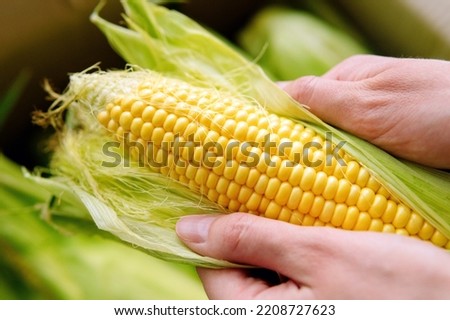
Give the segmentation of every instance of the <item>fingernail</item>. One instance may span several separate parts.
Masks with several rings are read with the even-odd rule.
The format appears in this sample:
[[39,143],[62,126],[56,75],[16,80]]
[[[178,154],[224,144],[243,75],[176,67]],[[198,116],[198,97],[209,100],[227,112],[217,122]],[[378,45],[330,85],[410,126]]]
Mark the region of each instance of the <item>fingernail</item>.
[[291,81],[279,81],[275,83],[282,89],[285,89],[286,87],[290,82]]
[[176,227],[176,231],[180,239],[186,242],[197,243],[201,243],[206,241],[210,227],[213,221],[217,219],[217,215],[207,214],[209,215],[200,215],[184,216],[177,222]]

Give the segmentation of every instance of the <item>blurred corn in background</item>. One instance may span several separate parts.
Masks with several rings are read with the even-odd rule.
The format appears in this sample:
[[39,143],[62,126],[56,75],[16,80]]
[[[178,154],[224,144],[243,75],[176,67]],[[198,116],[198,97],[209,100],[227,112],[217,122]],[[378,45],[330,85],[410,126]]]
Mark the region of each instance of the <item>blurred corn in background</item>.
[[[45,4],[35,1],[4,1],[0,3],[0,39],[4,45],[0,53],[0,63],[3,71],[0,80],[0,151],[2,155],[0,169],[0,255],[0,299],[48,298],[115,298],[169,299],[205,297],[200,284],[192,270],[176,265],[164,263],[108,238],[88,233],[93,223],[88,219],[79,228],[71,229],[62,221],[52,221],[49,210],[72,210],[70,204],[60,207],[40,187],[23,178],[21,165],[31,169],[37,165],[46,166],[48,144],[44,142],[51,133],[31,125],[30,114],[35,108],[47,106],[46,94],[42,88],[43,79],[47,78],[57,92],[67,86],[67,74],[82,70],[100,61],[102,69],[123,68],[124,62],[109,46],[101,33],[88,19],[98,0],[48,0]],[[191,0],[187,3],[171,5],[241,46],[276,79],[290,79],[307,74],[321,74],[347,56],[358,52],[370,52],[386,55],[450,59],[450,2],[443,0],[422,1],[418,0],[338,0],[334,1],[314,0],[269,1],[243,0],[237,3],[226,1]],[[250,31],[253,22],[275,5],[283,8],[283,12],[292,16],[308,16],[306,26],[294,23],[284,26],[285,20]],[[110,0],[101,14],[110,20],[120,21],[121,2]],[[297,36],[301,34],[310,36],[306,41]],[[278,34],[286,35],[286,39],[281,42]]]
[[291,80],[303,75],[321,75],[338,63],[353,55],[368,53],[369,51],[349,34],[307,11],[278,6],[270,6],[261,10],[241,32],[238,38],[239,44],[254,57],[259,64],[276,80]]
[[1,155],[0,160],[0,256],[0,299],[205,299],[206,296],[194,270],[186,266],[165,262],[111,239],[90,233],[95,227],[87,221],[83,223],[76,222],[80,228],[75,231],[64,227],[61,221],[58,228],[44,216],[47,210],[72,210],[69,204],[64,207],[51,202],[50,194],[45,191],[38,185],[25,178],[18,166]]

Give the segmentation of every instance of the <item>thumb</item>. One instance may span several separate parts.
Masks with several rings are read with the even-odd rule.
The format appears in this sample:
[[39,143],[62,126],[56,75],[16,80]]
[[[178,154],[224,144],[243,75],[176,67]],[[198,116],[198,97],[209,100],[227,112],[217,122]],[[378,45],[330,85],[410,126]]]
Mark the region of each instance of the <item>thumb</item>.
[[361,100],[361,83],[357,81],[344,81],[314,76],[305,76],[292,81],[284,82],[280,83],[281,88],[285,90],[292,97],[299,102],[308,106],[311,112],[326,122],[350,131],[352,127],[351,122],[352,116],[358,111],[354,109],[362,105],[359,101]]
[[[176,226],[176,230],[179,237],[186,245],[199,254],[233,262],[257,266],[276,271],[290,277],[293,271],[308,273],[306,261],[310,261],[309,257],[312,253],[311,246],[315,247],[318,241],[318,234],[308,231],[302,227],[289,224],[285,222],[259,217],[251,214],[239,213],[215,216],[207,215],[187,216],[180,219]],[[296,267],[292,268],[295,263]]]

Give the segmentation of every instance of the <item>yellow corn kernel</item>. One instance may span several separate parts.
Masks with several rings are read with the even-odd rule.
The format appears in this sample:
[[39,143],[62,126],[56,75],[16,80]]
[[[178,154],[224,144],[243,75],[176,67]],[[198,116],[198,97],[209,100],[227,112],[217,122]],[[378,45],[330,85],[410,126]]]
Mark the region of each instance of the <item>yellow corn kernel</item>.
[[334,198],[338,189],[339,185],[339,182],[337,178],[333,176],[329,176],[327,179],[326,185],[322,195],[325,199],[330,200]]
[[252,189],[247,187],[248,186],[241,186],[237,200],[241,203],[247,203],[251,196],[253,192],[253,190]]
[[399,235],[408,236],[409,234],[406,229],[402,228],[399,228],[395,230],[395,233]]
[[228,207],[229,203],[230,203],[230,199],[224,194],[220,194],[217,200],[217,203],[220,205],[225,208]]
[[351,162],[347,163],[347,168],[345,174],[346,179],[348,179],[351,183],[355,183],[357,179],[359,171],[360,171],[360,165],[355,161],[349,161]]
[[289,199],[293,188],[292,187],[288,182],[282,182],[275,196],[274,200],[279,204],[283,206],[285,206],[287,203]]
[[108,124],[111,119],[108,111],[104,110],[97,114],[97,119],[100,123],[101,124],[105,127],[107,127]]
[[297,211],[294,211],[291,216],[289,222],[290,223],[298,225],[302,225],[303,219],[304,217],[305,216]]
[[186,169],[185,176],[190,180],[194,180],[198,168],[197,167],[190,164],[189,163]]
[[[147,106],[143,111],[141,116],[143,120],[143,121],[148,122],[152,122],[153,117],[157,109],[152,106]],[[155,126],[154,123],[153,125]]]
[[424,221],[422,217],[416,213],[415,212],[411,212],[411,216],[405,228],[411,235],[414,235],[418,233],[421,229],[423,225]]
[[290,185],[297,186],[300,184],[301,178],[302,180],[304,170],[302,165],[298,165],[298,164],[293,167],[290,175],[289,178],[288,182],[292,184]]
[[372,204],[370,207],[369,211],[368,211],[372,218],[380,218],[383,214],[385,211],[387,207],[387,200],[384,196],[380,194],[376,194],[374,197]]
[[247,182],[250,171],[250,167],[243,165],[238,165],[238,167],[235,175],[234,180],[241,185],[243,185]]
[[153,129],[151,137],[151,141],[157,146],[161,146],[165,133],[164,129],[160,127],[158,127]]
[[311,209],[309,210],[309,214],[313,217],[319,217],[325,203],[325,199],[321,196],[316,196],[313,201],[313,203]]
[[282,181],[288,181],[289,178],[293,170],[293,164],[291,161],[287,160],[284,160],[282,161],[277,174],[278,179],[279,179]]
[[115,121],[112,119],[108,122],[107,127],[107,129],[111,132],[116,132],[119,126],[119,124]]
[[377,192],[377,194],[383,195],[386,199],[388,199],[390,195],[389,191],[385,188],[382,186],[380,186]]
[[394,219],[392,223],[396,228],[404,228],[408,222],[410,218],[411,214],[411,210],[403,204],[399,204],[397,207],[397,211]]
[[353,206],[357,204],[358,201],[360,196],[361,188],[357,185],[353,184],[352,186],[351,184],[350,190],[348,196],[346,200],[346,204],[349,206]]
[[130,128],[131,133],[132,133],[136,136],[140,136],[142,127],[144,123],[144,121],[140,118],[134,118],[131,123]]
[[347,199],[350,193],[352,185],[348,180],[344,179],[340,179],[338,183],[338,185],[334,199],[337,203],[344,203]]
[[282,207],[282,208],[278,217],[278,220],[282,221],[289,222],[292,214],[292,211],[286,208],[287,207]]
[[384,224],[383,227],[382,232],[389,233],[395,233],[396,231],[395,227],[391,224]]
[[357,206],[360,211],[368,211],[373,202],[375,195],[374,191],[372,189],[364,187],[361,191],[357,202]]
[[267,186],[264,192],[265,197],[266,197],[269,199],[274,199],[281,185],[281,183],[279,179],[275,178],[270,178],[267,184]]
[[276,201],[272,200],[268,205],[266,210],[265,212],[265,216],[272,219],[278,219],[278,217],[280,213],[282,208]]
[[227,206],[230,211],[235,212],[239,211],[241,206],[240,202],[234,199],[230,199],[228,206]]
[[163,125],[162,125],[164,130],[167,132],[172,132],[175,125],[178,119],[178,118],[176,115],[172,114],[168,114],[164,121]]
[[270,160],[270,164],[268,166],[266,170],[266,174],[271,178],[273,178],[277,176],[279,167],[281,166],[281,159],[280,157],[275,155],[276,156],[272,156]]
[[354,229],[355,230],[361,231],[368,230],[370,226],[372,220],[370,216],[367,212],[360,212],[360,213],[355,224]]
[[290,147],[289,150],[289,154],[287,155],[289,160],[296,164],[301,164],[301,158],[303,155],[303,151],[304,147],[302,143],[299,141],[294,140],[292,143],[291,149]]
[[254,188],[259,180],[261,173],[255,168],[251,168],[249,172],[248,177],[246,182],[246,186],[250,188]]
[[129,131],[130,129],[131,124],[133,120],[133,116],[132,115],[129,111],[125,111],[120,115],[119,122],[120,126],[126,131]]
[[123,111],[121,107],[119,106],[115,106],[111,109],[110,114],[110,118],[116,122],[119,123],[120,117]]
[[344,221],[342,225],[342,228],[346,230],[353,230],[357,222],[360,212],[356,206],[352,206],[348,207],[347,213],[345,217]]
[[219,176],[222,176],[226,165],[227,163],[226,159],[222,156],[218,156],[220,157],[216,157],[216,160],[212,168],[212,171]]
[[311,207],[312,207],[315,196],[311,191],[305,191],[307,192],[303,192],[302,196],[298,209],[299,212],[304,214],[308,214],[310,211]]
[[122,127],[118,127],[116,131],[116,136],[117,140],[121,141],[122,143],[125,138],[125,132],[123,128]]
[[152,124],[152,123],[147,122],[142,125],[140,133],[140,137],[145,141],[150,141],[151,139],[154,128],[154,127]]
[[198,185],[205,185],[209,176],[210,172],[208,169],[200,167],[197,171],[194,180]]
[[246,204],[247,208],[252,211],[257,211],[262,199],[262,195],[255,192],[253,192],[251,196],[249,198]]
[[330,200],[326,200],[324,204],[321,212],[319,216],[319,219],[324,222],[326,223],[330,222],[333,216],[335,209],[336,205],[334,201]]
[[370,174],[368,170],[362,167],[361,167],[358,173],[357,180],[356,178],[356,183],[362,188],[366,187],[366,185],[370,177]]
[[332,218],[331,219],[331,223],[336,227],[340,227],[343,223],[345,219],[348,209],[347,205],[342,203],[338,203],[335,207]]
[[226,164],[223,172],[223,176],[228,179],[231,180],[233,180],[239,167],[239,163],[235,160],[228,160]]
[[261,200],[260,204],[258,208],[258,211],[263,213],[267,211],[267,208],[269,204],[272,201],[270,200],[265,197],[264,196]]
[[183,132],[183,137],[188,140],[193,140],[193,138],[198,128],[198,125],[194,122],[189,122],[185,129],[184,134]]
[[325,226],[325,223],[318,219],[317,218],[314,222],[313,226],[319,227],[319,226],[321,227]]
[[424,240],[429,240],[433,235],[435,230],[436,229],[429,224],[430,223],[425,222],[424,223],[418,234],[419,237]]
[[382,220],[378,218],[376,218],[371,220],[369,228],[369,231],[373,231],[382,232],[384,224]]
[[229,184],[226,194],[229,199],[232,200],[237,200],[238,198],[241,187],[240,185],[233,181],[232,180]]
[[311,191],[316,195],[321,195],[323,192],[327,184],[327,182],[328,176],[322,171],[318,172],[317,173]]
[[441,247],[445,246],[448,240],[447,239],[440,231],[436,230],[435,230],[431,238],[431,242],[436,245],[440,247]]
[[173,133],[176,135],[183,136],[185,131],[187,127],[190,122],[186,117],[179,117],[176,121],[173,128]]
[[302,197],[303,192],[300,187],[293,187],[291,192],[287,203],[286,204],[286,205],[289,209],[294,210],[298,208]]
[[376,193],[377,193],[381,186],[380,184],[374,176],[370,176],[367,182],[366,187],[367,187],[371,189]]
[[385,223],[391,223],[394,219],[397,212],[397,204],[393,201],[388,199],[386,208],[381,218]]
[[300,183],[300,187],[305,191],[307,191],[311,189],[314,183],[316,176],[316,172],[314,169],[310,167],[306,167],[303,172],[303,174]]
[[230,181],[224,177],[220,177],[217,183],[216,187],[216,191],[223,195],[225,195],[227,192],[228,187],[230,183]]
[[212,172],[210,172],[206,181],[206,187],[208,187],[210,189],[215,189],[219,179],[219,176],[216,174]]
[[316,218],[313,217],[309,215],[305,215],[303,218],[302,225],[305,226],[313,226],[315,221],[316,221]]
[[141,117],[144,110],[146,106],[144,102],[139,100],[136,100],[132,105],[130,109],[130,111],[134,118],[135,117]]
[[256,184],[254,187],[255,192],[262,195],[264,194],[269,182],[269,178],[270,179],[267,175],[263,174],[264,175],[260,175]]

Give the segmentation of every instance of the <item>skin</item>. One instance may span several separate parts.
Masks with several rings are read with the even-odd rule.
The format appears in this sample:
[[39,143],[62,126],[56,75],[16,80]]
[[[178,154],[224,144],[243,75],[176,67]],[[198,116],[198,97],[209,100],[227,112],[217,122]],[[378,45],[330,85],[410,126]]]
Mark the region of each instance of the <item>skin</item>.
[[[202,255],[260,267],[265,270],[272,270],[272,277],[255,275],[254,269],[236,268],[214,270],[199,268],[198,272],[210,299],[450,299],[450,256],[448,252],[424,241],[397,235],[369,232],[360,232],[318,227],[303,227],[242,213],[235,213],[230,215],[186,216],[177,223],[177,235],[188,247]],[[440,168],[450,168],[450,62],[434,60],[399,59],[374,56],[356,56],[346,60],[321,77],[304,77],[281,85],[294,98],[310,107],[312,112],[328,122],[372,142],[399,157]],[[278,281],[272,282],[273,274]]]
[[311,111],[325,121],[369,141],[396,156],[433,167],[450,169],[450,62],[438,60],[388,58],[368,55],[358,55],[345,60],[321,77],[303,77],[291,82],[286,82],[281,85],[293,98],[309,106]]
[[230,261],[257,266],[274,271],[283,276],[283,280],[274,285],[263,278],[252,275],[251,270],[235,268],[225,269],[211,269],[199,268],[198,272],[208,297],[212,299],[439,299],[450,299],[450,270],[450,255],[446,251],[426,242],[393,234],[383,234],[372,232],[361,232],[315,227],[299,227],[285,222],[267,219],[244,213],[235,213],[230,215],[210,216],[191,216],[183,218],[177,224],[178,235],[190,248],[200,254]]

